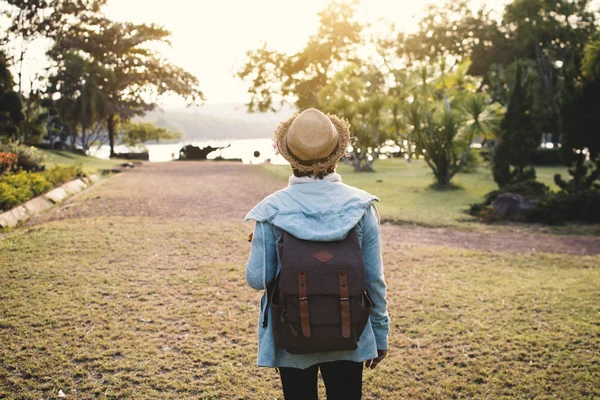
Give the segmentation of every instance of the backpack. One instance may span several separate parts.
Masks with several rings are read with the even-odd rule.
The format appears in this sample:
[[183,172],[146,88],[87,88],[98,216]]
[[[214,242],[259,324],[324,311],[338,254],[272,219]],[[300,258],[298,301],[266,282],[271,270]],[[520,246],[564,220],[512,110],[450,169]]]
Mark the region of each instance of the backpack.
[[279,254],[281,261],[281,269],[268,294],[276,346],[293,354],[351,350],[357,349],[359,339],[367,323],[373,305],[366,292],[366,280],[364,263],[355,228],[353,228],[343,240],[325,242],[301,240],[284,231],[282,239],[278,244]]

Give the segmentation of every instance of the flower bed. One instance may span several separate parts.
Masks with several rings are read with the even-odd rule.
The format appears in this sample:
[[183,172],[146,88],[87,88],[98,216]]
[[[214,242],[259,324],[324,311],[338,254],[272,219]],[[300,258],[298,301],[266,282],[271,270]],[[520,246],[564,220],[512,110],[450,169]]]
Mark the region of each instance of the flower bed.
[[0,176],[0,212],[6,211],[27,201],[51,189],[76,178],[85,176],[80,166],[56,166],[42,172],[33,172],[21,171],[5,174]]

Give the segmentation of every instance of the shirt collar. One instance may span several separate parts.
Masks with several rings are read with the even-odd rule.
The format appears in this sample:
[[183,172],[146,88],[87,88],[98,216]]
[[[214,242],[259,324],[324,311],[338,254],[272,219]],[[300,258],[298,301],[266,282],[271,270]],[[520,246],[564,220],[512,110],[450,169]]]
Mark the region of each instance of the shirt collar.
[[333,172],[326,175],[322,179],[312,176],[299,177],[293,176],[295,175],[290,176],[288,186],[295,184],[309,183],[316,182],[342,182],[341,176],[337,173]]

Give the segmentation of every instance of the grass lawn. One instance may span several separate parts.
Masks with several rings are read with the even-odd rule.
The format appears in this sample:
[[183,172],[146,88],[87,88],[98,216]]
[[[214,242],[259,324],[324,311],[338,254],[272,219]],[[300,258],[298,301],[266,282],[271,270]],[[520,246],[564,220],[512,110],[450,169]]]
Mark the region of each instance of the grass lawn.
[[[460,187],[456,190],[438,191],[429,187],[434,181],[430,168],[422,161],[409,163],[400,159],[379,160],[375,163],[376,173],[357,173],[350,167],[342,163],[337,168],[345,183],[365,190],[379,197],[382,202],[377,206],[383,219],[401,223],[413,223],[426,226],[445,226],[463,229],[489,229],[464,212],[471,204],[483,201],[484,195],[497,188],[490,170],[484,167],[479,167],[477,173],[457,174],[451,181]],[[559,173],[567,175],[567,167],[536,167],[537,179],[549,186],[554,190],[558,190],[554,183],[554,174]],[[569,226],[551,228],[554,233],[600,234],[600,226]],[[287,166],[265,164],[263,168],[270,175],[286,181],[291,174],[291,168]],[[544,232],[551,230],[538,227],[534,228]]]
[[38,149],[46,158],[47,162],[46,163],[47,167],[51,167],[54,165],[74,165],[78,163],[82,165],[85,172],[90,174],[98,172],[105,169],[112,169],[125,161],[121,160],[105,160],[89,156],[85,156],[67,151],[51,150]]
[[[160,399],[281,399],[279,377],[274,370],[255,368],[257,319],[260,294],[247,287],[243,275],[250,244],[245,241],[247,226],[240,222],[174,221],[151,217],[93,217],[61,220],[16,231],[0,240],[0,398],[36,399],[56,398],[60,389],[71,399]],[[599,307],[600,257],[479,252],[433,247],[412,247],[383,241],[391,324],[389,357],[374,371],[365,371],[364,399],[568,399],[600,398]],[[381,163],[382,177],[402,181],[390,171],[388,178]]]

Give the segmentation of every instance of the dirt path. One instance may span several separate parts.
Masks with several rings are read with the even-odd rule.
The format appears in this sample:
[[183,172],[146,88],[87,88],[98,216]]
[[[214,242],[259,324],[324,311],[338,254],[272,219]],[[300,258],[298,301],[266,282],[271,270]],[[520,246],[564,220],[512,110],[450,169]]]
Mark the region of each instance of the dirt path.
[[[182,163],[173,162],[169,163],[150,163],[126,172],[88,190],[47,213],[28,222],[30,226],[57,219],[103,216],[151,216],[171,220],[204,221],[242,220],[246,213],[265,196],[285,186],[284,182],[270,179],[254,166],[222,162],[190,162]],[[419,246],[437,245],[478,250],[561,253],[584,255],[589,254],[600,254],[600,237],[588,237],[503,233],[486,234],[479,232],[460,231],[444,228],[428,228],[405,225],[384,224],[382,229],[384,241]]]

